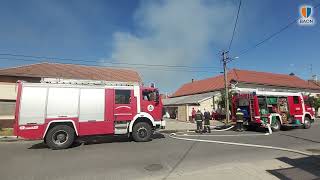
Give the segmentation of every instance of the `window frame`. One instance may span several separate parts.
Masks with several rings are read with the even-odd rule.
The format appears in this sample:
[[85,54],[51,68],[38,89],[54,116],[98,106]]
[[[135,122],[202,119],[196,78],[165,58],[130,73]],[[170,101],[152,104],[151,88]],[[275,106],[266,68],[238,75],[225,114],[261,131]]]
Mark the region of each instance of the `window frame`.
[[295,105],[300,104],[300,100],[299,96],[293,96],[293,102]]
[[[115,104],[131,104],[131,102],[132,90],[128,89],[115,89],[115,93],[114,100]],[[120,95],[122,95],[122,97],[125,97],[124,102],[121,102],[121,99],[117,99],[121,97]],[[127,94],[116,94],[119,92],[130,92]],[[127,99],[126,96],[128,95],[129,95]]]
[[[10,116],[14,117],[15,116],[16,102],[15,100],[2,100],[1,98],[0,103],[1,108],[0,109],[2,109],[3,106],[4,107],[6,108],[3,108],[5,110],[7,111],[5,111],[1,110],[0,114],[0,117],[3,116],[1,117],[6,116]],[[10,112],[6,114],[1,114],[4,112]],[[13,107],[10,107],[11,106]]]
[[[142,94],[143,98],[141,98],[145,101],[154,102],[156,102],[157,96],[157,92],[156,91],[144,90],[143,89]],[[150,95],[153,94],[153,100]],[[145,99],[146,96],[147,99]]]

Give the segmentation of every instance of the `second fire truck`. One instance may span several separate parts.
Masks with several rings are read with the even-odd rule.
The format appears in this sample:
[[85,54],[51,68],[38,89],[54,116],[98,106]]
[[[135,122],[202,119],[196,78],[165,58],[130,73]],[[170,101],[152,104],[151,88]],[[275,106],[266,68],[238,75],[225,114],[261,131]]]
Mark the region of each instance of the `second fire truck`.
[[233,119],[235,119],[235,113],[238,107],[244,114],[245,120],[244,125],[259,126],[266,127],[269,123],[273,131],[277,131],[281,129],[281,127],[297,127],[301,126],[307,129],[311,127],[311,123],[315,120],[315,110],[309,101],[307,96],[304,96],[300,93],[286,92],[264,91],[255,90],[242,88],[238,88],[234,90],[235,93],[232,98],[232,109]]

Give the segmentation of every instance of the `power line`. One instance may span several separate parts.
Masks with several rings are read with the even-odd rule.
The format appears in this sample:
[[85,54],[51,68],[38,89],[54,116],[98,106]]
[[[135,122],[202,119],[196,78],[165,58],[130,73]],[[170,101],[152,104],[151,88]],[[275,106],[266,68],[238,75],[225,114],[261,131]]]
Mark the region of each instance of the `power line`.
[[[63,63],[59,62],[59,63],[64,64],[81,65],[87,65],[101,67],[118,68],[126,68],[135,69],[146,70],[159,71],[163,71],[180,72],[193,72],[206,73],[210,73],[213,71],[199,70],[182,69],[180,68],[170,68],[166,67],[162,68],[152,67],[145,68],[144,66],[138,66],[132,67],[120,65],[113,66],[101,65],[86,64],[80,63],[75,64],[73,63]],[[37,62],[38,63],[43,61],[31,59],[27,59],[9,58],[4,58],[0,57],[0,60],[13,60],[20,61],[33,62]],[[215,73],[219,73],[217,70]],[[51,62],[54,63],[56,62]],[[168,69],[165,69],[166,68]]]
[[0,53],[0,56],[9,56],[18,57],[33,58],[44,59],[57,60],[64,61],[81,62],[100,63],[105,63],[117,65],[137,65],[155,67],[162,67],[179,68],[183,68],[202,69],[218,69],[221,67],[217,67],[209,66],[211,67],[199,66],[195,66],[179,65],[175,65],[157,64],[152,64],[134,63],[116,62],[111,62],[92,60],[77,59],[65,58],[52,57],[44,56],[36,56],[20,54],[2,53]]
[[232,37],[229,45],[229,49],[228,47],[229,51],[230,51],[233,41],[237,25],[240,11],[242,2],[242,0],[240,0],[237,13],[235,24],[233,30]]
[[[288,28],[293,24],[299,20],[301,18],[296,18],[298,19],[295,19],[288,24],[283,27],[279,30],[273,33],[264,39],[252,46],[241,51],[239,55],[238,56],[238,57],[243,55],[256,48],[260,46],[277,35],[284,31]],[[317,9],[320,5],[320,4],[316,4],[318,5],[314,6],[314,9]]]

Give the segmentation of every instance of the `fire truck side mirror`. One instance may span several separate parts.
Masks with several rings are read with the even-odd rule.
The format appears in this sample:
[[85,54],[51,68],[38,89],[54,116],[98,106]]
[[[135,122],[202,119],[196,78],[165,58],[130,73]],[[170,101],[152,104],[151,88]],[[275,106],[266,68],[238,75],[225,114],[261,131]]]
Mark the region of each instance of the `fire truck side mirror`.
[[160,96],[159,98],[159,93],[160,92],[156,91],[156,96],[155,100],[156,104],[159,104]]

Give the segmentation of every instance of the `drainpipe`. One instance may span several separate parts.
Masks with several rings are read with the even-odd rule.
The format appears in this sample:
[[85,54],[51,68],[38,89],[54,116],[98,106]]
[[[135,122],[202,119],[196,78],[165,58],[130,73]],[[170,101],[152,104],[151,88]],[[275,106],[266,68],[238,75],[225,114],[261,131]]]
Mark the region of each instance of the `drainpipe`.
[[186,104],[186,120],[188,123],[189,119],[189,106],[190,105]]

